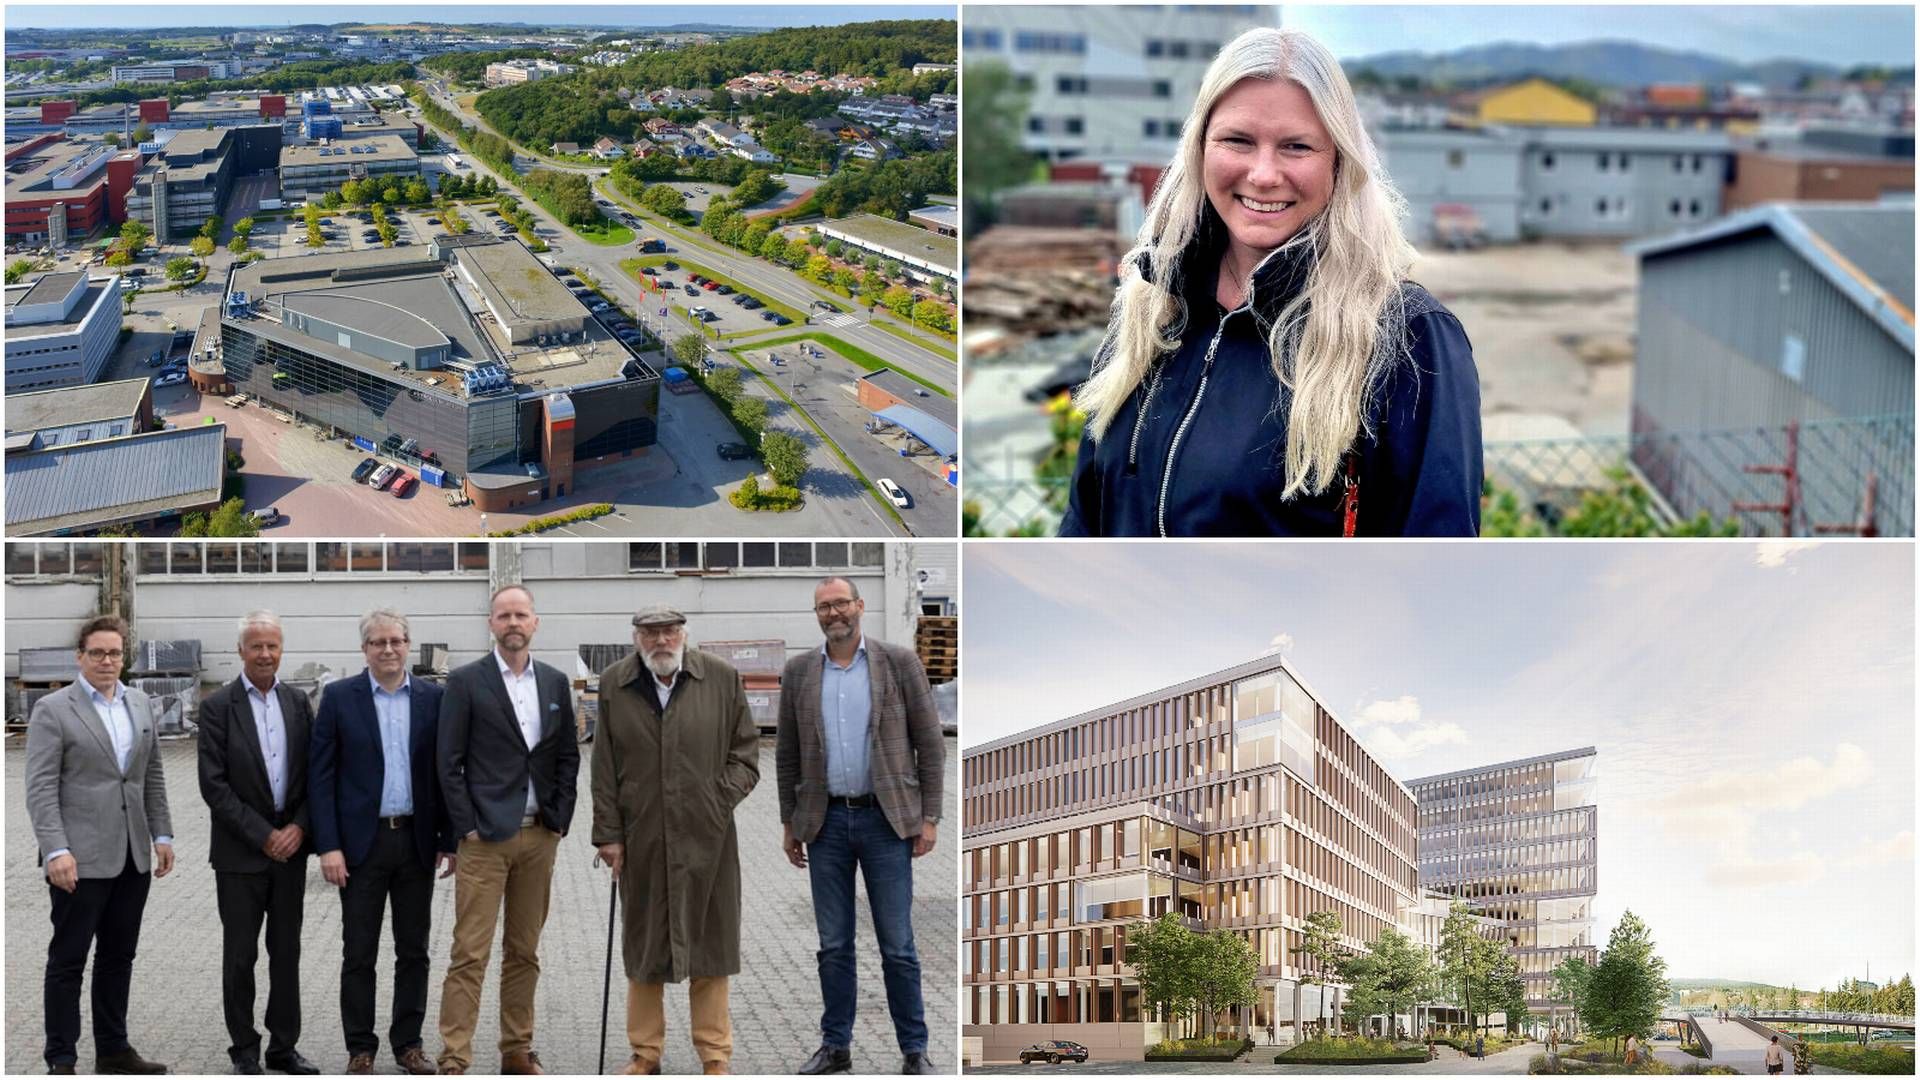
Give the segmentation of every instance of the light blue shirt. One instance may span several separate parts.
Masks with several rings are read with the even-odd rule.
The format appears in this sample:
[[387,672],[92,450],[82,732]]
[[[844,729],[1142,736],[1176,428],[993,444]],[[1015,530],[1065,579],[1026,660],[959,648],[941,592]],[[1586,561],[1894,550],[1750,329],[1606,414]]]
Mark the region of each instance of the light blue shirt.
[[368,675],[383,748],[384,770],[380,817],[409,816],[413,811],[410,752],[411,702],[410,675],[404,675],[398,690],[388,693],[369,670]]
[[[85,687],[95,711],[108,731],[119,768],[124,777],[129,764],[135,732],[128,705],[125,685],[116,681],[113,698],[107,698],[83,678],[79,682]],[[50,862],[55,858],[71,853],[69,848],[61,848],[48,853],[45,861]],[[172,836],[155,836],[152,841],[157,846],[172,846]]]
[[867,652],[862,635],[851,663],[843,668],[836,664],[822,644],[821,709],[829,795],[858,796],[872,793],[868,736],[871,714],[871,685]]
[[284,811],[287,797],[287,749],[286,730],[277,692],[280,684],[277,678],[269,689],[264,693],[243,676],[256,730],[266,767],[276,811]]

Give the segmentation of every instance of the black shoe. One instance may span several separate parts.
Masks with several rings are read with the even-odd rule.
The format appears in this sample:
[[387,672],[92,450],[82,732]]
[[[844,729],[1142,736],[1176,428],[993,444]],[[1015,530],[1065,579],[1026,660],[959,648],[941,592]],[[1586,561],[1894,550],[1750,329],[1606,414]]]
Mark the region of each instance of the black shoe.
[[850,1049],[823,1045],[796,1071],[801,1075],[816,1075],[852,1072]]
[[269,1054],[266,1059],[267,1067],[277,1071],[293,1075],[316,1075],[320,1073],[320,1068],[307,1059],[296,1050],[289,1050],[279,1054]]
[[56,1063],[49,1065],[48,1071],[49,1075],[76,1075],[75,1065],[72,1063]]
[[264,1074],[264,1070],[257,1055],[247,1054],[233,1057],[233,1073],[243,1075],[255,1075]]
[[901,1073],[905,1075],[932,1075],[940,1072],[924,1052],[905,1054]]
[[139,1055],[137,1051],[129,1047],[128,1049],[116,1054],[99,1058],[96,1063],[96,1071],[101,1074],[118,1075],[145,1075],[164,1074],[170,1071],[166,1065],[146,1060]]

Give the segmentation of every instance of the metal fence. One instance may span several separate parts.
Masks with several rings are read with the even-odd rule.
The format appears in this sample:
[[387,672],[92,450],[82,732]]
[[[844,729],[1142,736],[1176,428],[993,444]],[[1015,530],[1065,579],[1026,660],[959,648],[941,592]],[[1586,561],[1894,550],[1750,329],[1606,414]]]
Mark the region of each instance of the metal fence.
[[[1527,440],[1486,444],[1484,472],[1496,491],[1511,493],[1523,518],[1546,535],[1598,535],[1614,515],[1594,515],[1591,500],[1637,500],[1657,529],[1705,515],[1716,533],[1728,528],[1742,536],[1914,535],[1914,419],[1912,415],[1812,421],[1775,427],[1687,433],[1641,430],[1626,436]],[[1057,529],[1067,494],[1066,481],[1007,477],[1004,471],[968,467],[964,483],[967,536],[1050,535]]]

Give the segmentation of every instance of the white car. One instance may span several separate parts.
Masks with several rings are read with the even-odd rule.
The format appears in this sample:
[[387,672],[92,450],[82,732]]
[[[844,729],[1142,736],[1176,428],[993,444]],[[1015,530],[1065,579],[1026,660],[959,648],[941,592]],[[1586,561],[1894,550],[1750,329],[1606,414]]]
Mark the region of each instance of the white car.
[[153,384],[156,388],[172,386],[188,382],[187,372],[176,370],[162,375],[155,379]]
[[877,485],[889,501],[899,508],[904,509],[909,508],[911,504],[908,496],[892,479],[882,478],[877,481]]

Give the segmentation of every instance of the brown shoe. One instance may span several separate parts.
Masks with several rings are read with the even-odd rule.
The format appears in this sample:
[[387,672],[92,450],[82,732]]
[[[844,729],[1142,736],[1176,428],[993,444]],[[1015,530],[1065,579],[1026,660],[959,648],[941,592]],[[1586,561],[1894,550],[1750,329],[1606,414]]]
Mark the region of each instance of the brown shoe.
[[726,1075],[730,1074],[728,1062],[721,1060],[703,1061],[703,1075]]
[[437,1074],[439,1070],[432,1061],[428,1059],[420,1047],[414,1045],[397,1054],[396,1061],[403,1071],[412,1075],[430,1075]]
[[624,1071],[625,1075],[658,1075],[660,1071],[660,1064],[658,1060],[644,1058],[637,1054],[632,1054]]
[[370,1053],[356,1053],[351,1056],[346,1070],[349,1075],[371,1075],[374,1071],[374,1055]]
[[467,1067],[462,1065],[447,1063],[441,1063],[438,1067],[438,1073],[442,1075],[465,1075],[467,1072]]
[[504,1055],[501,1062],[500,1072],[504,1075],[544,1075],[545,1071],[535,1051],[528,1050]]

